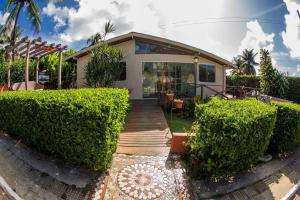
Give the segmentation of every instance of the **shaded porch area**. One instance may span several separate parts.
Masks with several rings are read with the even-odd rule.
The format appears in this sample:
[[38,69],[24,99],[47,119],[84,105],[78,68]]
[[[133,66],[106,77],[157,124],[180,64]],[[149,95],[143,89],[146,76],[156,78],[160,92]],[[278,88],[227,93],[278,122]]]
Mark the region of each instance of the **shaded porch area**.
[[118,146],[117,153],[125,154],[146,155],[168,155],[170,150],[171,144],[171,140],[172,136],[163,112],[160,106],[158,105],[156,100],[136,100],[132,101],[132,105],[131,110],[127,118],[124,129],[121,133]]

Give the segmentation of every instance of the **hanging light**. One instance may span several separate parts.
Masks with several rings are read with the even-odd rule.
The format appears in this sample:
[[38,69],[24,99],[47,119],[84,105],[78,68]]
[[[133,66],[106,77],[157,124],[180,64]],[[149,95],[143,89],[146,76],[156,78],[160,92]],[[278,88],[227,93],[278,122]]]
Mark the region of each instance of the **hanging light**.
[[199,57],[197,56],[195,56],[193,60],[196,65],[199,61]]

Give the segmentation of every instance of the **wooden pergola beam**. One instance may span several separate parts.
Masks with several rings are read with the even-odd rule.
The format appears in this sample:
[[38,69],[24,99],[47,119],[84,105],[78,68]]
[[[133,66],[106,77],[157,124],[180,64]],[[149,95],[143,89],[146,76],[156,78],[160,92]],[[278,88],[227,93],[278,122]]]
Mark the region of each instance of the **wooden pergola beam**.
[[29,75],[29,68],[30,54],[29,55],[30,51],[31,41],[29,41],[27,45],[26,59],[25,66],[25,86],[26,90],[28,89]]
[[60,44],[55,45],[55,43],[49,44],[48,46],[46,41],[42,42],[42,39],[40,38],[35,39],[31,41],[28,37],[24,37],[13,46],[12,47],[8,45],[5,48],[9,53],[8,78],[8,83],[9,87],[11,85],[10,78],[11,75],[10,70],[13,58],[15,55],[20,56],[25,56],[25,68],[24,72],[25,84],[26,91],[28,89],[29,75],[29,66],[30,58],[32,58],[36,59],[35,74],[35,81],[38,82],[39,64],[39,62],[41,58],[53,53],[58,52],[59,59],[58,68],[58,88],[61,89],[61,84],[62,84],[61,80],[62,64],[63,51],[68,48],[66,47],[68,46],[63,46]]
[[[38,49],[37,49],[31,53],[31,57],[37,57],[37,55],[41,54],[39,53],[45,50],[42,48],[42,46]],[[53,48],[55,45],[54,43],[53,43],[49,46]]]
[[[45,41],[39,44],[35,43],[30,49],[30,54],[32,55],[33,52],[37,49],[42,48],[40,47],[47,44],[47,42]],[[24,51],[23,51],[18,55],[22,56],[26,54],[26,50]]]

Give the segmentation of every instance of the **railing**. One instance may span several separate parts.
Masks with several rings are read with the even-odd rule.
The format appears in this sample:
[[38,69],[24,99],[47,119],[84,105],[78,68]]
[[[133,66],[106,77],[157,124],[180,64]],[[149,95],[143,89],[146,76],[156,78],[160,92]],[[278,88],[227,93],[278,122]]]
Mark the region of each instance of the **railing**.
[[[208,84],[197,84],[183,83],[180,83],[176,84],[172,84],[170,88],[167,88],[170,90],[178,97],[183,98],[192,98],[196,96],[198,90],[201,99],[205,98],[204,93],[205,95],[205,91],[214,94],[211,96],[219,96],[219,97],[224,99],[239,98],[243,98],[247,96],[257,97],[261,94],[260,89],[260,88],[247,87],[241,86],[230,86],[226,85],[224,88],[224,85]],[[167,91],[167,89],[164,90],[155,90],[159,97],[160,95],[161,94],[165,94]],[[215,87],[222,88],[222,90],[221,91],[214,88]],[[157,84],[156,88],[160,87]]]

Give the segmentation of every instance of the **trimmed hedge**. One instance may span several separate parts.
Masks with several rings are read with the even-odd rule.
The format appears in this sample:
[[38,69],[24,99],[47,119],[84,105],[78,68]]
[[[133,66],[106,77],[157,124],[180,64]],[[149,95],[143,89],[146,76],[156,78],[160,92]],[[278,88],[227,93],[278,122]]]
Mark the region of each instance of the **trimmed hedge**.
[[211,101],[205,104],[198,104],[195,111],[196,119],[192,129],[192,132],[189,136],[188,143],[190,159],[193,164],[192,168],[195,174],[207,177],[218,178],[228,177],[249,168],[257,162],[259,156],[263,154],[267,148],[275,125],[276,117],[276,107],[266,104],[254,99],[238,100],[221,100],[214,97]]
[[238,76],[236,75],[226,76],[226,81],[227,85],[232,86],[243,86],[248,87],[259,88],[260,86],[260,78],[258,76],[252,75],[242,75]]
[[103,89],[86,89],[70,90],[48,91],[24,91],[4,93],[0,94],[0,129],[20,139],[26,144],[36,148],[38,150],[64,160],[69,164],[82,165],[90,169],[98,171],[102,171],[109,167],[112,159],[112,154],[116,151],[119,134],[124,122],[128,108],[128,91],[124,89],[101,88]]
[[274,131],[274,133],[271,139],[269,150],[274,153],[284,154],[291,150],[300,145],[300,105],[292,103],[275,102],[271,103],[277,107],[277,119]]

